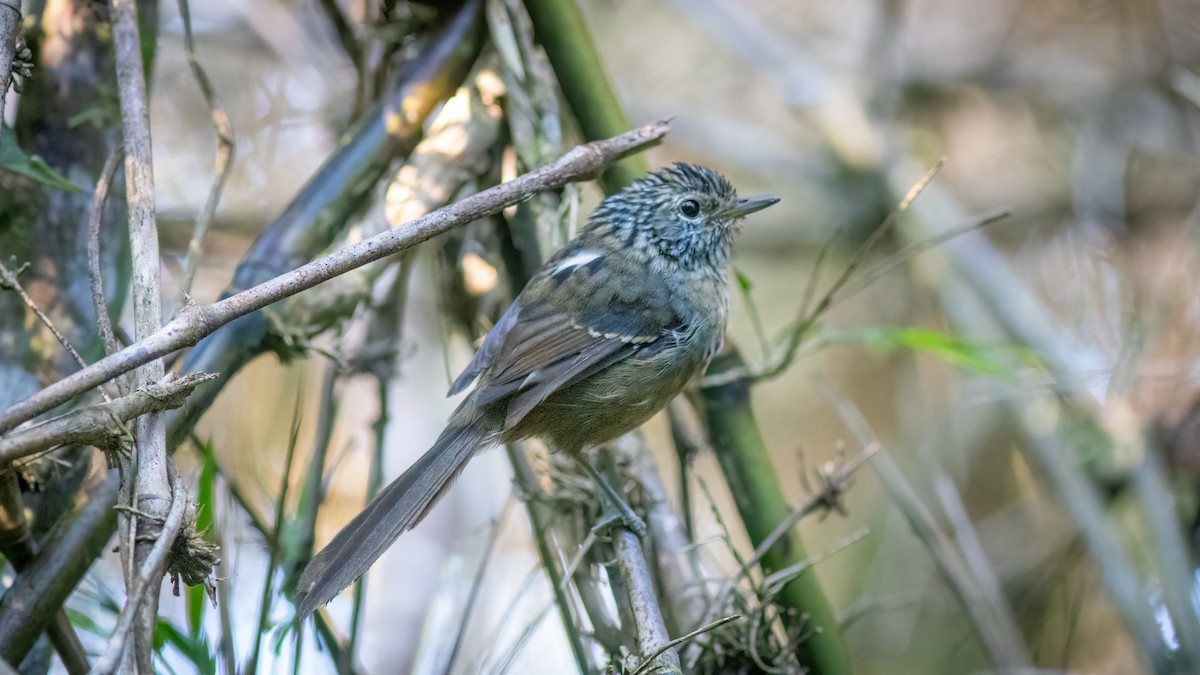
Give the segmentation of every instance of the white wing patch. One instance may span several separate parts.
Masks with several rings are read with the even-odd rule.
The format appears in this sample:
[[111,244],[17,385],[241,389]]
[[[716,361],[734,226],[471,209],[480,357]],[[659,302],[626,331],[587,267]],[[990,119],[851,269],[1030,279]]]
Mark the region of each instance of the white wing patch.
[[559,263],[554,269],[553,274],[557,274],[561,272],[575,268],[581,267],[601,257],[601,254],[593,251],[584,250],[570,256]]

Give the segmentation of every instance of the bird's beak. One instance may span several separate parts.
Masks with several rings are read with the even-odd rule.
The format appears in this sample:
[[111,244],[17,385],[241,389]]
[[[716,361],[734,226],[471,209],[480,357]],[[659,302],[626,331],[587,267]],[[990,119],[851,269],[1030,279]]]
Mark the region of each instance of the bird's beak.
[[771,206],[779,202],[781,198],[774,196],[760,196],[740,199],[732,206],[713,215],[715,220],[730,220],[743,217]]

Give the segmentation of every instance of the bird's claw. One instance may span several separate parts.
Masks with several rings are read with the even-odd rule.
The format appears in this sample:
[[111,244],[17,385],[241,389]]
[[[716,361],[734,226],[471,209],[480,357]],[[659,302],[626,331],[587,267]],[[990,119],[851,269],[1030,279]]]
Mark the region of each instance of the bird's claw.
[[608,499],[604,499],[605,507],[601,514],[599,519],[591,529],[593,533],[600,535],[609,533],[614,527],[622,527],[630,531],[640,539],[645,537],[647,533],[647,526],[644,520],[637,515],[628,504],[623,502],[613,505]]

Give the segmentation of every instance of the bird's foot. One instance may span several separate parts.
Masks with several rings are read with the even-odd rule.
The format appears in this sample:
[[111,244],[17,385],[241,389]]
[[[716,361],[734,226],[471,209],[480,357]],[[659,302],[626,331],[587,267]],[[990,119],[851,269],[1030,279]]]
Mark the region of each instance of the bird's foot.
[[601,497],[604,506],[599,519],[591,529],[592,532],[598,535],[609,533],[614,527],[622,527],[628,530],[640,538],[644,538],[647,532],[647,526],[644,520],[636,514],[630,506],[623,500],[614,501],[602,490]]
[[576,461],[592,478],[598,488],[598,493],[602,506],[602,512],[599,520],[591,531],[597,534],[605,533],[618,525],[624,527],[640,538],[644,538],[647,532],[647,526],[617,490],[608,482],[604,476],[582,457],[576,457]]

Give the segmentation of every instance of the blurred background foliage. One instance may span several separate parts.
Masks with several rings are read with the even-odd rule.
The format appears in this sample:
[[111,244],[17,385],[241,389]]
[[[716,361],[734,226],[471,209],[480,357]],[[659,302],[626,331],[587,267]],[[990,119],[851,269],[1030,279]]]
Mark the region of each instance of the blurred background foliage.
[[[878,279],[835,305],[812,329],[791,367],[751,389],[753,409],[786,501],[796,506],[820,488],[819,477],[866,447],[885,448],[887,466],[859,468],[837,514],[803,519],[800,530],[858,673],[966,673],[991,669],[995,656],[951,570],[964,566],[1001,616],[1037,668],[1088,673],[1187,672],[1191,647],[1177,608],[1195,614],[1197,496],[1197,197],[1200,180],[1200,8],[1183,1],[719,0],[578,0],[624,113],[636,124],[674,115],[670,137],[645,157],[651,168],[681,159],[718,168],[745,194],[771,193],[784,201],[750,220],[736,248],[737,289],[730,335],[750,365],[773,363],[780,335],[795,325],[818,258],[825,289],[931,165],[947,162],[863,263]],[[218,650],[255,655],[265,672],[281,672],[303,658],[305,673],[336,669],[315,640],[289,642],[288,568],[358,511],[381,456],[383,477],[395,476],[429,446],[456,402],[441,395],[471,354],[469,339],[506,300],[504,244],[481,225],[406,255],[403,272],[380,272],[360,282],[355,299],[375,288],[374,307],[322,324],[332,300],[316,289],[295,299],[272,356],[254,359],[224,386],[179,456],[223,551],[220,611],[205,610],[202,594],[162,601],[165,668],[215,670]],[[190,7],[199,56],[237,134],[237,155],[189,294],[201,303],[218,298],[256,237],[343,141],[379,83],[360,79],[354,60],[414,59],[439,14],[430,4],[348,0],[205,0]],[[552,596],[528,522],[512,500],[511,468],[503,450],[473,461],[442,506],[384,557],[370,575],[361,617],[348,594],[330,605],[329,622],[346,634],[361,672],[570,672],[576,664],[561,622],[544,618]],[[333,246],[412,217],[403,205],[422,202],[418,176],[462,170],[449,193],[425,197],[428,207],[548,160],[579,140],[578,128],[537,57],[513,80],[510,46],[494,39],[470,85],[434,117],[463,128],[414,175],[372,191]],[[189,73],[176,5],[158,7],[151,114],[167,306],[178,308],[188,239],[210,188],[215,140],[207,107]],[[91,314],[60,298],[87,291],[85,275],[61,274],[83,245],[69,226],[31,228],[12,218],[20,178],[0,177],[0,258],[38,256],[33,294],[62,313],[86,346]],[[708,575],[728,577],[753,550],[713,450],[702,442],[693,462],[688,520]],[[5,136],[32,139],[35,115],[70,117],[63,128],[105,136],[115,98],[100,78],[85,80],[87,103],[31,112],[10,95]],[[119,571],[108,555],[69,603],[76,624],[106,635],[118,606]],[[26,368],[25,344],[48,346],[31,322],[2,342],[4,404],[27,395],[49,375]],[[541,206],[538,239],[552,247],[603,194],[586,183]],[[85,137],[65,165],[51,147],[31,147],[76,186],[91,186],[108,150]],[[673,505],[682,501],[673,428],[662,414],[644,432]],[[1010,216],[888,265],[889,255],[1000,211]],[[1133,582],[1151,629],[1132,618],[1113,587]],[[470,138],[479,142],[470,165],[439,167],[437,155],[459,157]],[[312,464],[329,466],[326,493],[317,512],[313,477]],[[381,330],[400,339],[383,354],[366,351]],[[948,564],[925,522],[957,551]],[[0,293],[4,319],[22,314],[10,295]],[[45,17],[71,3],[45,0]],[[465,604],[471,619],[449,632]],[[90,198],[55,192],[51,202]]]

